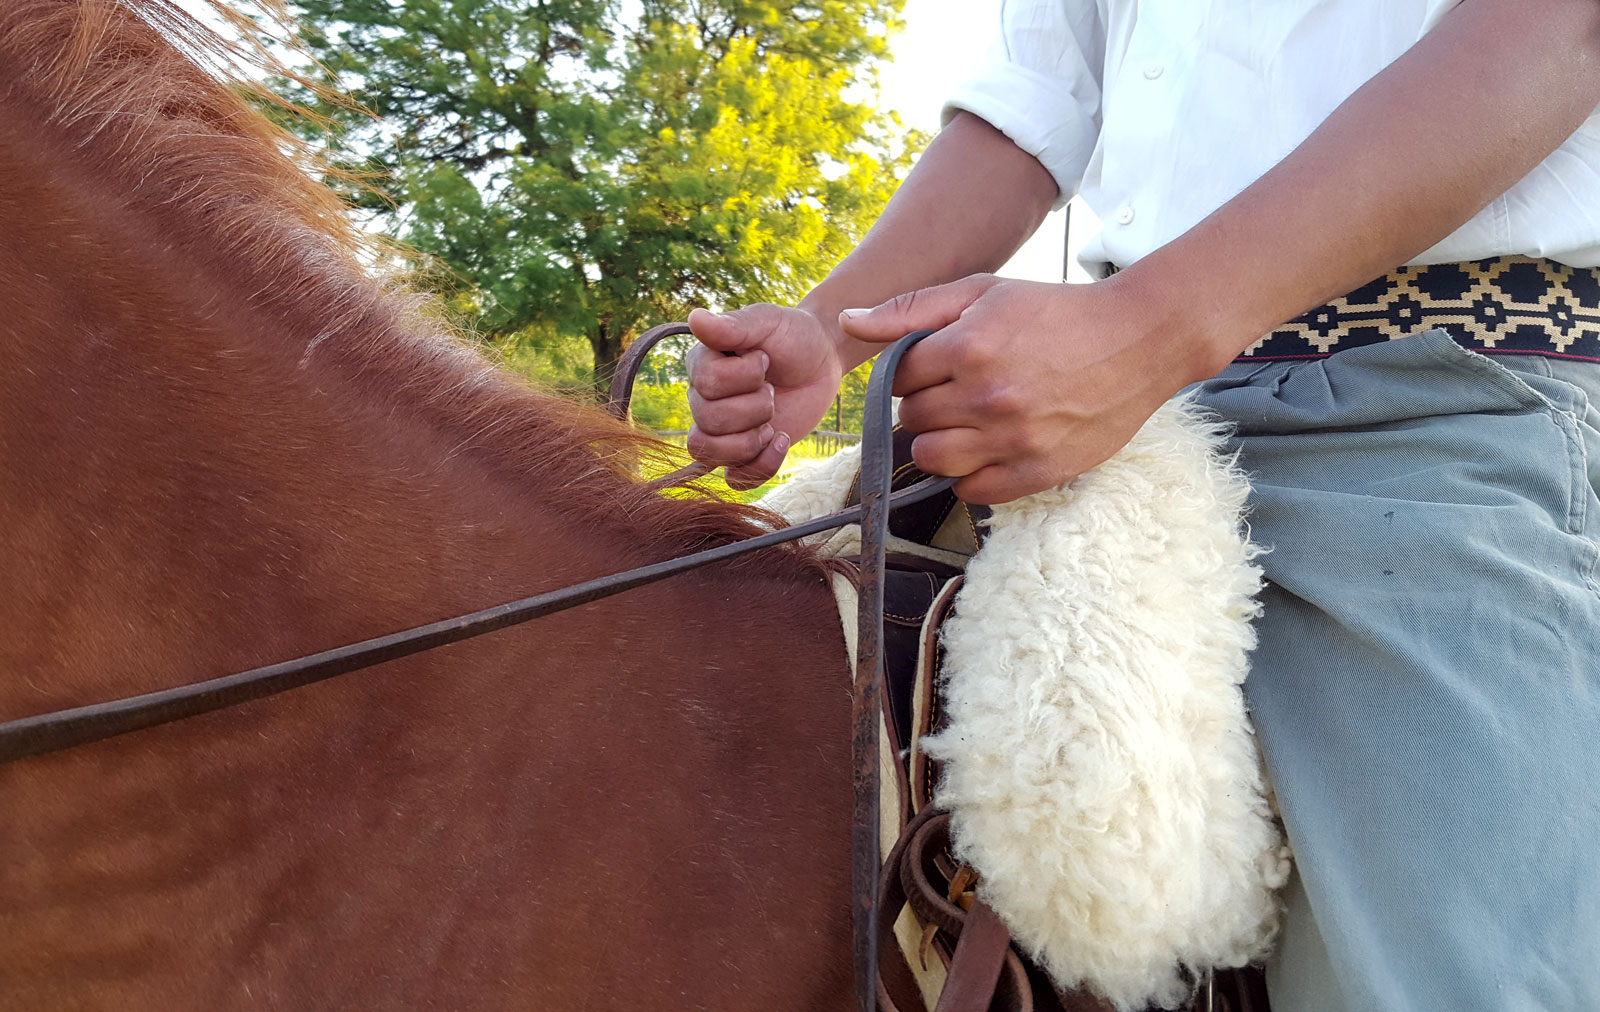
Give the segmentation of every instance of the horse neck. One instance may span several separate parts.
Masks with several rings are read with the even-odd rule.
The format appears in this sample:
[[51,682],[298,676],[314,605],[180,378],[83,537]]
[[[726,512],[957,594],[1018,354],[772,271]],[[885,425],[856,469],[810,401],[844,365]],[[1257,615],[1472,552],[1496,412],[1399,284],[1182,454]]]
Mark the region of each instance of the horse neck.
[[[79,150],[41,123],[0,117],[0,215],[9,232],[0,249],[0,324],[8,369],[0,378],[0,446],[11,481],[0,489],[0,524],[17,560],[2,604],[18,628],[38,629],[75,648],[50,655],[53,690],[104,697],[148,676],[167,681],[249,664],[512,597],[572,576],[597,574],[650,554],[655,535],[625,514],[572,508],[566,500],[626,501],[638,494],[584,442],[584,431],[623,440],[621,433],[567,421],[579,411],[521,391],[444,337],[432,337],[328,240],[285,217],[242,246],[206,224],[205,199],[159,201],[126,193],[126,182],[93,171],[115,139]],[[105,623],[119,627],[116,638],[92,634]],[[520,461],[523,448],[543,464]]]
[[[293,358],[294,321],[275,320],[242,301],[224,263],[207,263],[202,249],[175,249],[120,205],[68,171],[24,175],[32,147],[12,145],[0,198],[0,218],[12,226],[3,249],[8,284],[0,296],[8,368],[0,398],[0,440],[10,481],[0,493],[0,529],[10,561],[0,602],[8,628],[38,630],[31,640],[53,644],[48,655],[18,657],[24,670],[49,671],[52,690],[100,697],[152,678],[185,680],[355,631],[352,625],[420,618],[401,613],[444,574],[486,565],[482,581],[504,576],[506,563],[464,556],[454,529],[493,519],[495,490],[466,476],[436,432],[374,396],[371,380],[352,382],[327,362]],[[488,542],[538,518],[508,516],[501,501],[500,530],[480,534],[474,555],[489,556]]]
[[[9,813],[0,866],[12,870],[0,919],[0,973],[23,1005],[111,1004],[123,1008],[236,1005],[239,987],[272,989],[292,1007],[398,992],[409,1002],[485,1006],[548,994],[549,1007],[663,1005],[689,987],[715,992],[718,978],[761,1008],[804,1007],[843,990],[842,946],[827,946],[775,973],[778,942],[791,935],[842,938],[844,676],[836,626],[819,575],[795,560],[677,582],[521,630],[211,716],[0,769],[0,803]],[[599,515],[581,532],[562,513],[561,490],[543,487],[492,447],[492,414],[473,414],[498,381],[463,370],[452,420],[438,399],[414,397],[401,370],[360,343],[317,339],[314,307],[283,308],[295,292],[260,300],[262,266],[167,233],[124,192],[79,170],[68,152],[0,117],[0,318],[0,474],[0,629],[0,706],[7,717],[192,681],[499,602],[637,562],[655,546],[636,522]],[[782,882],[794,851],[833,854],[783,919],[768,915],[761,892]],[[388,325],[376,301],[340,326]],[[770,652],[786,658],[782,678],[757,680]],[[639,901],[641,882],[672,891]],[[597,462],[593,482],[616,480]]]

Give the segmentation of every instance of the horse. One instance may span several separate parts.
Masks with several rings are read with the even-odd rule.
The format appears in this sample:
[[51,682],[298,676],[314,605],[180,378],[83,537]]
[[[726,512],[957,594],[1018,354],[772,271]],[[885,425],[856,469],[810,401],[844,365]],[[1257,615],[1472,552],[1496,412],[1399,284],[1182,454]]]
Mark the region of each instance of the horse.
[[[849,675],[825,565],[803,549],[775,549],[509,630],[249,704],[0,767],[0,1009],[441,1008],[811,1010],[849,1003]],[[180,685],[339,645],[747,536],[771,522],[752,506],[655,494],[634,472],[653,445],[621,424],[498,372],[414,296],[376,275],[335,194],[305,171],[306,147],[262,118],[215,67],[228,46],[171,0],[8,0],[0,14],[0,720]]]

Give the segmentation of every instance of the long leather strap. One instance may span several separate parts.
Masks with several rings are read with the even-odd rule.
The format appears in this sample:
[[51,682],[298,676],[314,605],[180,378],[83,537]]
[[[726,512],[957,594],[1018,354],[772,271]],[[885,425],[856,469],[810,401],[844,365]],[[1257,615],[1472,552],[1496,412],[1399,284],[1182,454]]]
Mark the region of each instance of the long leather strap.
[[[71,747],[213,711],[502,629],[610,596],[696,568],[856,522],[864,511],[858,507],[785,529],[509,603],[279,663],[161,691],[27,717],[0,723],[0,764]],[[889,508],[936,494],[949,487],[953,479],[942,479],[898,492]]]
[[[683,572],[859,521],[867,511],[861,506],[795,526],[543,594],[283,662],[165,690],[0,722],[0,764],[48,753],[232,706],[508,627],[664,579]],[[931,479],[895,493],[884,505],[889,510],[938,494],[952,486],[954,479]],[[881,635],[881,625],[862,629],[863,639]],[[888,427],[883,425],[872,438],[890,439]],[[880,383],[881,394],[886,400],[890,383]]]
[[879,824],[880,784],[879,730],[882,719],[883,641],[883,587],[889,512],[891,508],[893,415],[891,393],[894,373],[905,352],[932,332],[924,329],[907,335],[879,355],[869,378],[863,423],[861,469],[861,545],[858,608],[857,664],[853,689],[852,724],[852,910],[855,987],[858,1012],[875,1012],[879,899],[877,885],[881,867]]

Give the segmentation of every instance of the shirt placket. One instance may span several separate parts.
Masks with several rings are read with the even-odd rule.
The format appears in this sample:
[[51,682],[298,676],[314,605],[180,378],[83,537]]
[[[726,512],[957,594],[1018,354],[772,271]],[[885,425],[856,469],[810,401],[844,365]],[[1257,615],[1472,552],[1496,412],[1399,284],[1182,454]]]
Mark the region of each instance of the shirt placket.
[[1108,79],[1104,97],[1102,185],[1108,199],[1101,212],[1104,223],[1103,243],[1112,261],[1125,267],[1147,243],[1157,215],[1159,195],[1170,191],[1175,182],[1159,169],[1169,162],[1164,149],[1176,137],[1175,106],[1170,93],[1189,69],[1213,0],[1136,0],[1127,16],[1134,18],[1125,52]]

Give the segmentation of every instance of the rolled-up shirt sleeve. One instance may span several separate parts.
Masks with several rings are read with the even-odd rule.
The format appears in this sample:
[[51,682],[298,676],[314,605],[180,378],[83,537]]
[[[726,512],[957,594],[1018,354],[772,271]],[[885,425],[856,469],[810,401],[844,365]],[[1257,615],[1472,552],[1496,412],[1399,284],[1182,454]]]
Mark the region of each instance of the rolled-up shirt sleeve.
[[1099,134],[1105,35],[1094,0],[1002,0],[999,37],[982,71],[959,87],[944,105],[941,120],[946,123],[963,109],[985,120],[1038,160],[1056,180],[1059,192],[1056,207],[1063,205],[1077,192]]

